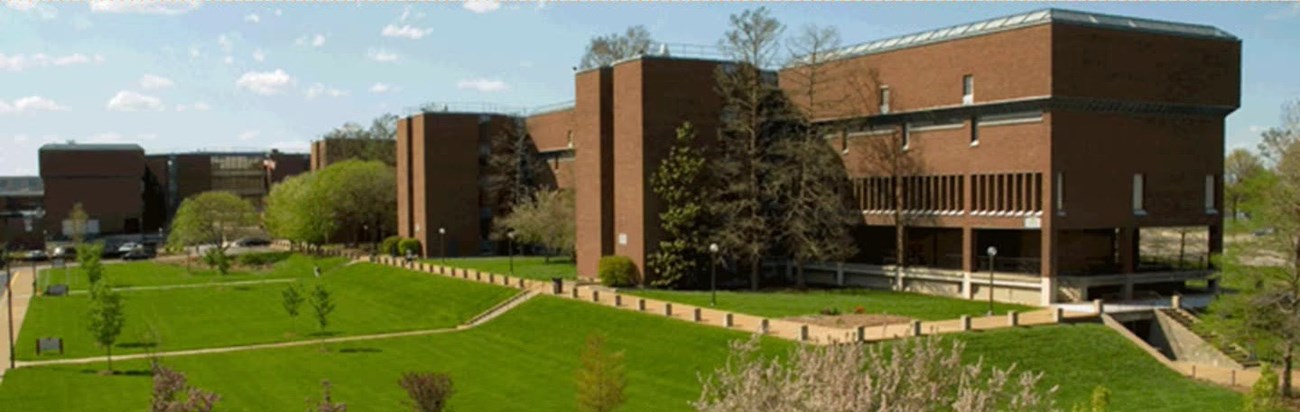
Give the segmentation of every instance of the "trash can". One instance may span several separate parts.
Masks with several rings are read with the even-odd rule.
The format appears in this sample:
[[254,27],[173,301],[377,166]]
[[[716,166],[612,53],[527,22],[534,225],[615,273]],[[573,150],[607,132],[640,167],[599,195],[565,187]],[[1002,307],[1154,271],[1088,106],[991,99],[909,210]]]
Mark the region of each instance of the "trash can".
[[563,278],[555,277],[551,279],[553,283],[553,294],[558,295],[563,293]]

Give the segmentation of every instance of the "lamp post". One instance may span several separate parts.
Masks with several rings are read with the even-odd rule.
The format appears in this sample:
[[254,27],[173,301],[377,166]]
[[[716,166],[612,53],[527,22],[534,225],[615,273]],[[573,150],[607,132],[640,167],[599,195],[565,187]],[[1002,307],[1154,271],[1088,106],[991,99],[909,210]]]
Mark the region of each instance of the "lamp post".
[[715,243],[711,243],[708,248],[710,253],[711,259],[711,306],[716,306],[716,276],[717,254],[719,250],[719,246]]
[[510,273],[512,277],[515,275],[513,265],[513,240],[515,236],[515,233],[513,229],[507,230],[508,246],[509,263]]
[[988,313],[991,317],[993,313],[993,301],[994,297],[993,293],[994,281],[994,273],[995,261],[997,253],[997,248],[994,246],[989,246],[986,251],[989,257],[990,262],[989,269],[989,296]]
[[444,227],[439,227],[438,231],[440,240],[440,256],[445,266],[446,260],[445,235],[446,231]]

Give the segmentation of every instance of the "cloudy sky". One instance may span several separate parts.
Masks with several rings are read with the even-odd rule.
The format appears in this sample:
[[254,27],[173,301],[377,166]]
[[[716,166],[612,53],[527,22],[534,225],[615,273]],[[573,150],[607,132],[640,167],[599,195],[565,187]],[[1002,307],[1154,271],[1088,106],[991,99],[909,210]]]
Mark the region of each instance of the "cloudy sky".
[[[48,3],[0,0],[0,141],[0,175],[36,174],[38,146],[50,142],[135,142],[152,152],[226,148],[306,150],[307,142],[345,121],[366,121],[385,112],[399,112],[426,102],[477,102],[528,107],[572,100],[572,72],[589,38],[639,24],[646,25],[657,40],[673,43],[714,45],[725,29],[727,16],[754,5],[727,3],[565,3],[549,2],[387,3],[266,3],[130,2]],[[1228,118],[1228,147],[1253,147],[1262,128],[1278,125],[1281,104],[1300,98],[1300,2],[1236,4],[1052,4],[1073,9],[1215,25],[1244,39],[1242,108]],[[839,27],[845,45],[1047,7],[1031,3],[968,4],[828,3],[769,4],[775,16],[792,28],[814,23]]]

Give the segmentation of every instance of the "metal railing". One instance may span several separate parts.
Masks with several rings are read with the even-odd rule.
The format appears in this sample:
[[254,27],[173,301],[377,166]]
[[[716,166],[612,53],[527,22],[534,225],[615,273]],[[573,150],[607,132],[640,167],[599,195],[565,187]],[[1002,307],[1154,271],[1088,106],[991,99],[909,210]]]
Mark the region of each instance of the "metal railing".
[[655,56],[697,58],[718,60],[727,59],[729,57],[726,52],[716,45],[710,45],[660,42],[658,43],[652,43],[650,47],[645,51],[644,55]]

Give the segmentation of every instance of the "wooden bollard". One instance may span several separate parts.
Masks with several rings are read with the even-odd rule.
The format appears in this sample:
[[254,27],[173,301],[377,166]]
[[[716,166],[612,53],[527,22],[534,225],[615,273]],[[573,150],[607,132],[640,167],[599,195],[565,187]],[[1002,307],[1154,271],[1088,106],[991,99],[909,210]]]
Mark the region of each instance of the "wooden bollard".
[[1007,316],[1008,326],[1015,327],[1019,325],[1019,316],[1018,312],[1012,311],[1008,311]]
[[518,286],[520,289],[524,289],[526,288],[525,284],[525,280],[523,278],[519,278],[517,284],[518,282]]
[[488,283],[491,284],[495,283],[495,274],[491,273],[488,273]]
[[960,319],[961,327],[961,331],[971,331],[971,317],[968,315],[962,315]]
[[1094,299],[1093,302],[1093,309],[1096,314],[1100,315],[1104,314],[1104,302],[1100,299]]
[[865,326],[857,326],[855,332],[855,342],[865,342]]
[[664,308],[664,315],[667,316],[671,317],[673,315],[672,304],[670,303],[665,303]]
[[475,271],[474,273],[475,275],[475,280],[478,281],[482,281],[482,272]]
[[809,341],[809,326],[805,324],[802,325],[800,325],[799,334],[799,341]]
[[723,326],[726,328],[730,328],[734,326],[734,315],[731,313],[727,313],[724,315],[723,322]]
[[617,308],[622,306],[622,295],[616,294],[614,296],[614,304]]
[[600,301],[599,296],[599,291],[595,290],[593,290],[591,296],[592,302],[596,302],[597,303]]
[[579,297],[579,293],[578,289],[575,285],[574,287],[570,288],[570,294],[573,299],[578,299]]
[[645,299],[641,298],[637,298],[637,309],[642,312],[646,311],[646,304]]
[[923,334],[922,325],[920,321],[913,320],[910,324],[910,328],[911,336],[920,336]]
[[699,323],[702,319],[702,311],[700,308],[696,308],[693,310],[692,319],[693,321]]
[[765,318],[761,319],[758,331],[759,334],[767,334],[769,330],[769,320]]

